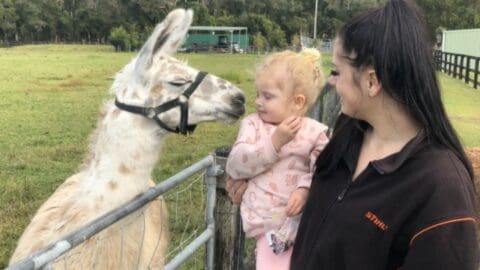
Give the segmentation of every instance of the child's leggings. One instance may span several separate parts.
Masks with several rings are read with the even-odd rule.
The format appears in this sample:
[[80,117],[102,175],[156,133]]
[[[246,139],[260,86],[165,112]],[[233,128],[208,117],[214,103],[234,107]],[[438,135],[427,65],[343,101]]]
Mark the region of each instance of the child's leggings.
[[256,270],[289,270],[290,266],[290,260],[292,253],[293,247],[282,253],[278,255],[275,254],[272,249],[269,245],[264,234],[260,235],[262,236],[257,237],[256,244]]

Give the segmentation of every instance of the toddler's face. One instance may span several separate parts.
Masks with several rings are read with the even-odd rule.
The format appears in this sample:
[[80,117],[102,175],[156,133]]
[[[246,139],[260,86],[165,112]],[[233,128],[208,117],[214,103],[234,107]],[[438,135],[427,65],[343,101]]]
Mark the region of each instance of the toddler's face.
[[295,109],[291,88],[291,83],[285,69],[280,67],[271,67],[262,71],[256,78],[256,89],[257,93],[255,101],[255,108],[260,118],[265,122],[273,124],[278,124],[288,117],[294,115],[298,115]]

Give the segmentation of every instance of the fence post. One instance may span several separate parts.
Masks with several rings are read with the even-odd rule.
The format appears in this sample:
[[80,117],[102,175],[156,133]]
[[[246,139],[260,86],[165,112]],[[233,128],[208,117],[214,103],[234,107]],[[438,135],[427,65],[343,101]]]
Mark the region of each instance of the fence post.
[[308,113],[309,117],[321,122],[329,127],[328,135],[330,135],[336,119],[339,114],[341,106],[340,102],[340,98],[336,91],[334,87],[328,83],[326,83],[323,88],[321,93]]
[[216,191],[217,177],[219,174],[223,174],[223,170],[214,160],[213,165],[211,165],[207,168],[204,177],[205,183],[208,187],[207,191],[207,195],[206,208],[207,209],[206,216],[206,220],[207,228],[213,230],[213,237],[208,240],[206,244],[206,250],[205,269],[210,270],[214,270],[215,264],[215,226],[216,228],[215,220],[215,216],[214,209],[216,202]]
[[453,74],[453,78],[456,78],[457,76],[458,59],[458,55],[456,53],[454,56],[454,63]]
[[447,56],[444,52],[441,52],[442,62],[441,60],[442,66],[442,72],[446,72],[446,68]]
[[477,89],[478,85],[478,75],[480,72],[479,66],[480,58],[480,57],[477,57],[475,61],[475,69],[474,73],[475,71],[474,80],[474,88]]
[[449,53],[448,56],[448,75],[451,75],[452,71],[452,63],[453,59],[451,58],[453,58],[453,54]]
[[462,79],[463,77],[464,61],[464,55],[460,55],[459,73],[459,79]]
[[[242,230],[240,213],[239,209],[239,205],[232,204],[227,192],[225,188],[226,184],[226,173],[217,176],[217,186],[215,212],[215,266],[215,270],[239,270],[244,268],[243,264],[245,237]],[[215,154],[216,164],[225,166],[228,155],[230,151],[230,147],[220,147],[215,150]]]
[[437,71],[441,71],[442,60],[442,56],[441,51],[437,50],[434,50],[434,56],[435,66]]
[[465,83],[468,84],[470,79],[469,76],[470,70],[470,66],[471,56],[467,56],[466,68],[465,73]]

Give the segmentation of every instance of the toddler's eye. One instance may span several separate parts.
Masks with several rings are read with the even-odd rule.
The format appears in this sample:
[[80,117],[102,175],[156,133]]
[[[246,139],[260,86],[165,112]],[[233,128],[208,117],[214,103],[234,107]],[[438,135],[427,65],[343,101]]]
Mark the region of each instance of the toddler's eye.
[[339,74],[339,72],[335,70],[331,70],[330,75],[333,76],[338,76]]

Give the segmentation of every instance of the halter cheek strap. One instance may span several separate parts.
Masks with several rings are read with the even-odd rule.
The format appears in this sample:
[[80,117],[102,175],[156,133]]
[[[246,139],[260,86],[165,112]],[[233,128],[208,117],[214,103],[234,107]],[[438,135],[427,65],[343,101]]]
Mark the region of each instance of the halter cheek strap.
[[[200,71],[197,75],[194,82],[178,97],[174,99],[160,105],[156,107],[144,107],[129,105],[119,102],[118,99],[115,99],[115,105],[122,110],[137,114],[139,114],[151,119],[155,120],[158,125],[164,129],[171,132],[176,133],[180,133],[185,135],[194,131],[196,125],[188,125],[188,102],[190,97],[208,73],[206,72]],[[159,116],[160,114],[178,106],[180,107],[181,116],[179,125],[173,129],[169,127],[162,121],[161,121]]]

